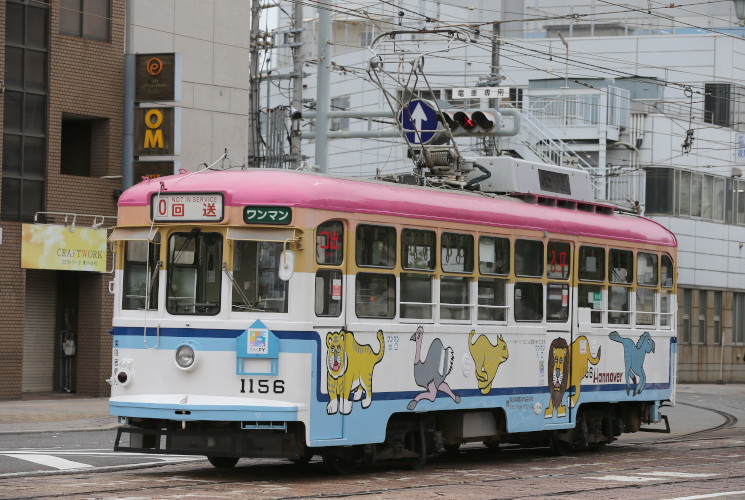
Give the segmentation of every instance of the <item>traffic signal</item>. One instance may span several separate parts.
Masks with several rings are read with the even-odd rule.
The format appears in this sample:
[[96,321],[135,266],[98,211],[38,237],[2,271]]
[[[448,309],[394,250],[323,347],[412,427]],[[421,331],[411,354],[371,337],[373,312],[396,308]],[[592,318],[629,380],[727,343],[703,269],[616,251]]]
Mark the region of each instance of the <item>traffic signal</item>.
[[493,109],[463,110],[450,110],[442,110],[442,116],[446,125],[454,136],[479,136],[494,135],[501,127],[501,115],[497,110]]

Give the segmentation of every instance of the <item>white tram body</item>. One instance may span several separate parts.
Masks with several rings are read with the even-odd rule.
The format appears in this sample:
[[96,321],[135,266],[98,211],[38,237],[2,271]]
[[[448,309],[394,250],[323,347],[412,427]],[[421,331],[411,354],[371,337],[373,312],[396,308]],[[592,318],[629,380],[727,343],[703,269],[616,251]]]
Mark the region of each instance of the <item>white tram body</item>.
[[546,442],[556,450],[605,445],[623,433],[661,422],[660,405],[674,399],[676,352],[676,237],[654,221],[562,195],[510,197],[341,178],[301,172],[262,169],[185,174],[145,181],[125,191],[119,201],[119,225],[110,237],[117,244],[111,411],[121,421],[115,449],[205,455],[217,466],[231,466],[241,457],[282,457],[301,460],[318,453],[337,471],[358,462],[394,459],[421,465],[429,454],[475,440],[486,444]]

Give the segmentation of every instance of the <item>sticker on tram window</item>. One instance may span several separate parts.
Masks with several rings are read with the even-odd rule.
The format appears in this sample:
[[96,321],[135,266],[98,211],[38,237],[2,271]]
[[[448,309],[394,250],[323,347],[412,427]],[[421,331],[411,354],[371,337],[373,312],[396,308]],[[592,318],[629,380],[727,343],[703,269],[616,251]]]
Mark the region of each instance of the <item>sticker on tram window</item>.
[[154,222],[219,222],[223,220],[224,212],[224,201],[222,193],[158,193],[152,196],[151,205],[151,217]]
[[284,225],[290,224],[292,217],[292,212],[290,207],[274,206],[246,206],[244,209],[244,221],[248,224],[261,224]]

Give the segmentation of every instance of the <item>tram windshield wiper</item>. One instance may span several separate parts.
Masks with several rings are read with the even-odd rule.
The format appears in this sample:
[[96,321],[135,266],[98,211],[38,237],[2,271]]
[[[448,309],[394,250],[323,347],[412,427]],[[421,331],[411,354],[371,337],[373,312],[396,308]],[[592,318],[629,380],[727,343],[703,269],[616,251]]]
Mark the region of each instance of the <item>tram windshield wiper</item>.
[[245,305],[243,306],[237,306],[245,309],[253,311],[259,311],[260,309],[256,308],[248,299],[243,291],[239,286],[235,280],[233,274],[229,270],[226,262],[223,262],[222,267],[223,270],[231,282],[234,288],[238,293],[238,294]]

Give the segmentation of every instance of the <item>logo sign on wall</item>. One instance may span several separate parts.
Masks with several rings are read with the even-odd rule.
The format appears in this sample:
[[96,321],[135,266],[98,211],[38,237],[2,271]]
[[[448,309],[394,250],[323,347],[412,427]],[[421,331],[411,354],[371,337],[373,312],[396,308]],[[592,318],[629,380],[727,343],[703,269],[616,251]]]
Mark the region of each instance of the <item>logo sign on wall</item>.
[[135,155],[144,156],[176,155],[180,153],[179,133],[176,126],[180,123],[180,108],[135,108]]
[[164,54],[137,54],[135,61],[136,66],[135,77],[136,83],[135,100],[139,102],[166,101],[180,101],[180,95],[181,67],[179,54],[170,53]]
[[105,272],[107,259],[107,230],[82,227],[70,227],[58,225],[30,224],[22,224],[21,267],[27,269],[36,269]]

